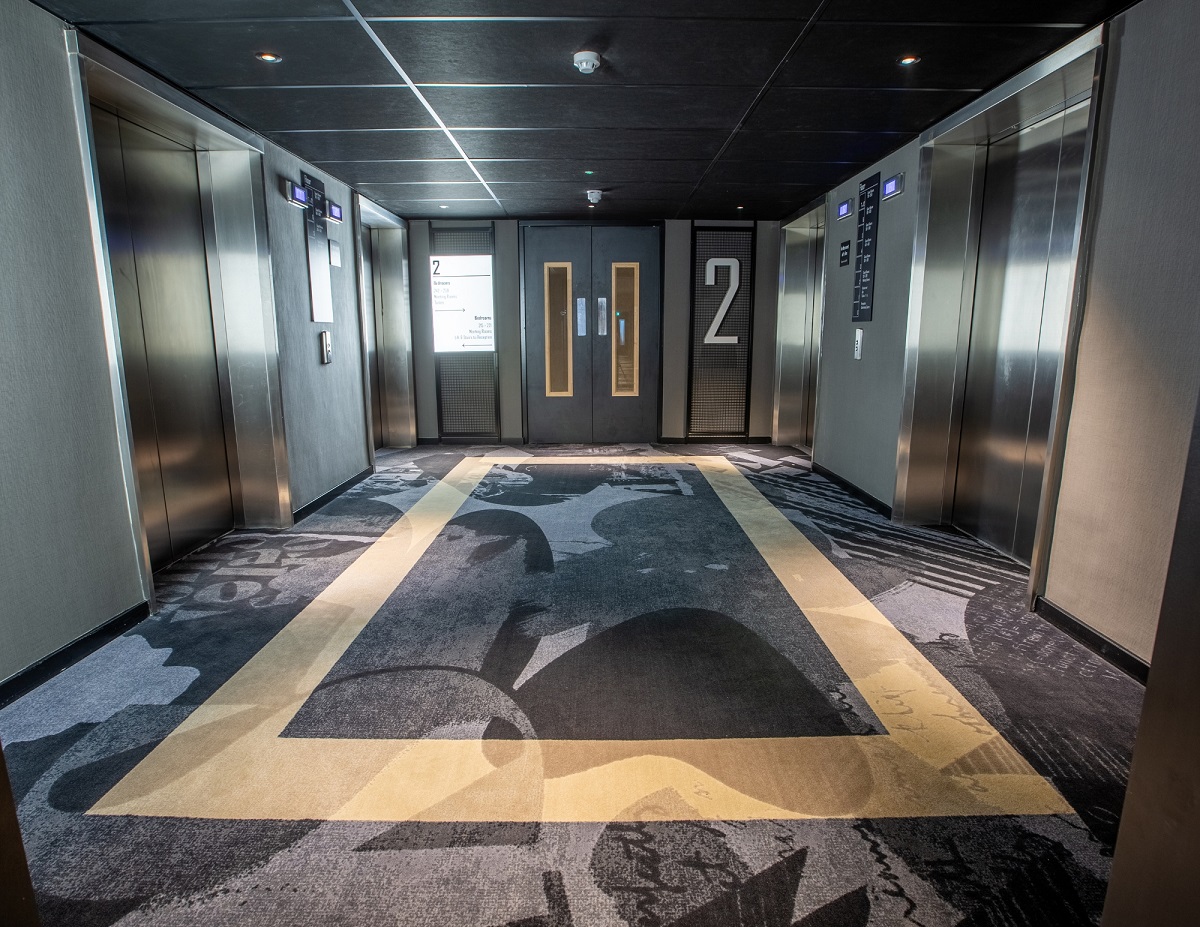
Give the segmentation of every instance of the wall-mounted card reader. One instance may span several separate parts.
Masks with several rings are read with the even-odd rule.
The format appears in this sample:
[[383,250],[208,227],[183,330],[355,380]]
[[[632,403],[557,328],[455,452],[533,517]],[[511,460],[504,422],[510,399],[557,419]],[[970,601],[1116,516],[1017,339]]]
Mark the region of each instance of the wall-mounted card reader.
[[855,329],[854,350],[854,360],[861,360],[862,356],[863,339],[864,331],[860,328]]
[[320,333],[320,355],[322,364],[328,364],[332,363],[332,353],[331,332],[323,329]]

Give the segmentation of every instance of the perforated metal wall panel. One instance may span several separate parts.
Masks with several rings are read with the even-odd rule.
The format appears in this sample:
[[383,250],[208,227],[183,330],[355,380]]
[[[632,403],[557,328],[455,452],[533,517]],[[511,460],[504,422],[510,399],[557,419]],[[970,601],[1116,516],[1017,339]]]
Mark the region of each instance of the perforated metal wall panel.
[[492,352],[459,352],[436,354],[439,431],[442,437],[465,437],[499,439],[499,419],[497,411],[497,384],[496,355]]
[[431,229],[431,255],[474,255],[494,253],[493,234],[491,226],[482,228],[452,229]]
[[[753,228],[728,228],[724,229],[696,229],[693,242],[693,288],[688,437],[745,437],[748,433],[748,397],[752,299],[754,232]],[[714,335],[723,339],[737,338],[733,343],[705,343],[730,287],[732,268],[727,265],[731,259],[737,262],[738,284],[732,300]],[[706,284],[707,265],[712,258],[723,262],[714,267],[714,284]]]

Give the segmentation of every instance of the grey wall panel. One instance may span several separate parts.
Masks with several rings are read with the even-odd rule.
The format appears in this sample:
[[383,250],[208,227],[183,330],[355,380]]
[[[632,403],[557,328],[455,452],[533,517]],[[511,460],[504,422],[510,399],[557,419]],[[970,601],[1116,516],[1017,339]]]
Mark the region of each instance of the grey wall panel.
[[500,430],[502,443],[519,444],[523,443],[520,272],[518,248],[518,224],[516,220],[501,220],[494,223],[495,255],[494,262],[495,316],[495,331],[498,365],[500,404]]
[[[834,190],[828,197],[831,217],[836,215],[836,203],[851,198],[857,203],[858,182],[879,171],[884,179],[902,170],[909,180],[908,192],[880,203],[873,321],[855,324],[851,320],[854,274],[855,213],[843,220],[830,219],[826,231],[825,305],[813,460],[889,506],[895,489],[897,447],[904,378],[904,357],[917,200],[916,191],[919,145],[914,141]],[[839,243],[851,240],[852,256],[849,266],[838,266]],[[854,360],[855,328],[864,328],[862,360]]]
[[1200,94],[1178,92],[1192,83],[1195,67],[1193,38],[1200,30],[1200,7],[1188,0],[1147,0],[1117,19],[1102,101],[1100,162],[1094,177],[1096,199],[1077,370],[1045,597],[1145,660],[1151,656],[1186,457],[1188,436],[1200,381],[1200,313],[1195,308],[1200,279],[1195,259],[1195,219],[1200,203],[1195,177],[1195,153],[1200,144]]
[[[341,243],[343,266],[330,268],[333,295],[334,323],[312,323],[308,279],[308,263],[303,214],[283,198],[281,176],[298,181],[302,169],[324,181],[328,197],[350,211],[350,189],[270,143],[265,154],[266,191],[280,355],[280,369],[293,510],[297,510],[368,467],[368,460],[357,287],[353,260],[352,223],[329,224],[329,239]],[[325,366],[319,362],[319,332],[326,327],[332,331],[334,362]]]
[[[0,165],[0,196],[7,218],[0,226],[0,309],[5,335],[0,341],[0,435],[0,590],[0,680],[9,676],[144,600],[139,575],[139,558],[126,501],[86,191],[61,22],[22,0],[0,0]],[[80,471],[61,468],[65,453],[72,451]]]
[[691,245],[692,223],[687,220],[668,220],[665,225],[663,295],[662,400],[660,424],[661,436],[666,439],[684,440],[687,427],[688,349],[690,332],[691,266]]
[[1200,688],[1196,684],[1196,667],[1200,662],[1200,623],[1196,619],[1196,604],[1200,599],[1200,501],[1200,422],[1194,421],[1159,621],[1153,664],[1143,707],[1102,923],[1103,927],[1140,927],[1146,925],[1195,923],[1195,862],[1200,850],[1200,732]]
[[756,222],[754,302],[749,410],[749,438],[770,438],[772,434],[776,359],[777,350],[776,339],[778,312],[780,251],[780,223],[775,221]]
[[431,287],[429,272],[430,242],[430,220],[417,220],[410,223],[409,230],[411,311],[412,315],[413,358],[416,397],[418,441],[436,441],[439,437],[437,407],[436,374],[434,352]]

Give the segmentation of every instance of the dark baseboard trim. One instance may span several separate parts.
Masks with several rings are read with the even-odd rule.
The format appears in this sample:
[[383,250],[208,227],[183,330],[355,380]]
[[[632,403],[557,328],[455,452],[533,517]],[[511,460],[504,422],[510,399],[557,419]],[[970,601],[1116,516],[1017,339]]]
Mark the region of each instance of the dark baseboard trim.
[[680,437],[662,437],[661,435],[655,443],[667,445],[680,445],[688,443],[686,438]]
[[844,478],[814,462],[811,466],[812,471],[834,483],[851,495],[888,519],[892,518],[892,507],[871,495],[848,481]]
[[747,443],[754,445],[769,445],[773,442],[770,436],[750,436]]
[[442,443],[441,438],[417,438],[417,445],[436,445]]
[[1089,649],[1123,672],[1145,685],[1149,677],[1150,666],[1143,660],[1085,624],[1074,616],[1039,595],[1035,602],[1034,612],[1051,624]]
[[149,603],[143,602],[110,619],[96,628],[27,667],[0,683],[0,709],[43,684],[70,666],[78,662],[148,617],[150,613]]
[[445,445],[497,445],[501,443],[499,436],[494,434],[488,435],[454,436],[443,436],[439,438],[437,443]]
[[353,477],[345,481],[293,513],[293,521],[295,525],[321,508],[340,495],[374,474],[374,469],[369,467]]

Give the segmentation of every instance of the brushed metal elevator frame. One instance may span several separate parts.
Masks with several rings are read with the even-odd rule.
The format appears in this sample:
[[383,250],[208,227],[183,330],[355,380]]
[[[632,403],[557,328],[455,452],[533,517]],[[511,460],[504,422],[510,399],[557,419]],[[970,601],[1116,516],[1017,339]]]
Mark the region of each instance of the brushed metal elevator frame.
[[[1075,268],[1059,352],[1060,362],[1053,389],[1052,413],[1028,588],[1030,606],[1043,591],[1060,481],[1086,282],[1086,236],[1100,112],[1100,94],[1105,58],[1106,26],[1091,30],[922,134],[918,184],[918,208],[905,347],[903,399],[892,519],[905,524],[938,523],[949,521],[957,473],[956,453],[960,437],[975,289],[987,145],[1090,99],[1091,103],[1071,257]],[[962,238],[948,249],[932,243],[946,223],[954,223]],[[938,270],[953,264],[957,267],[958,282]]]
[[[821,337],[823,328],[826,278],[827,212],[825,197],[804,210],[798,217],[782,225],[779,244],[780,264],[777,302],[776,359],[772,416],[772,443],[796,446],[811,454],[816,435],[817,391],[821,365]],[[796,329],[786,324],[785,312],[796,281],[788,278],[788,231],[803,231],[808,235],[808,264],[804,281],[804,310],[800,325],[802,336],[798,358],[794,358],[797,342],[786,339],[787,333]],[[784,409],[796,405],[800,406],[799,433],[795,434],[780,420],[786,418]],[[798,396],[791,390],[787,371],[797,365],[801,387]]]
[[[361,331],[367,444],[370,466],[375,467],[375,438],[382,438],[385,447],[411,447],[417,444],[411,301],[409,289],[410,266],[408,248],[409,223],[355,192],[353,199],[355,253]],[[380,403],[381,434],[376,435],[372,405]],[[378,364],[378,396],[373,396],[371,364]],[[384,236],[397,236],[397,241],[387,241]],[[375,346],[374,357],[368,348],[373,342]]]
[[[139,501],[126,387],[91,116],[93,96],[121,114],[196,151],[221,400],[236,526],[282,528],[292,526],[291,495],[279,373],[279,351],[267,224],[262,139],[71,28],[64,29],[75,117],[83,170],[119,452],[131,536],[139,555],[139,579],[144,599],[154,605],[153,575]],[[234,173],[240,185],[235,191],[221,186]]]

